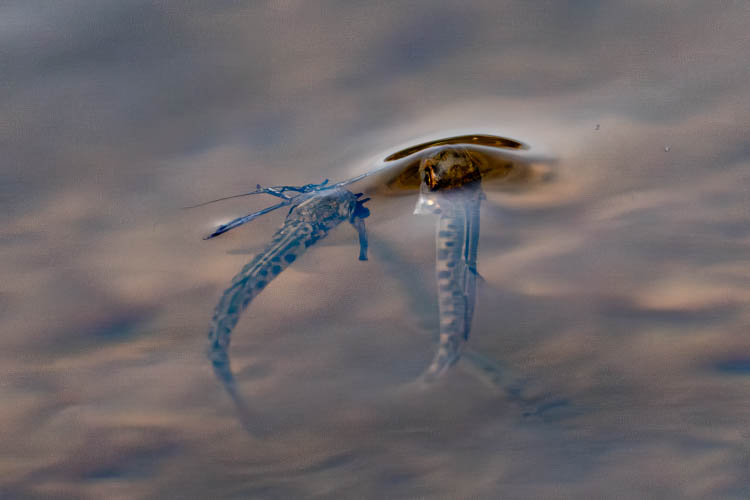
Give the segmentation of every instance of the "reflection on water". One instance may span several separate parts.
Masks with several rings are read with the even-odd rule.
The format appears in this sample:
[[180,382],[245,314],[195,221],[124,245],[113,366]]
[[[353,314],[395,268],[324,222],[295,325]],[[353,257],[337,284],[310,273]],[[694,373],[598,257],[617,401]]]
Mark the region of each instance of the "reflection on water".
[[[206,498],[416,498],[572,498],[579,497],[746,498],[750,495],[750,349],[749,174],[748,9],[745,3],[670,5],[607,2],[581,5],[477,2],[467,6],[336,4],[278,1],[248,6],[233,3],[141,5],[83,0],[65,5],[7,1],[0,9],[0,34],[7,59],[1,99],[5,218],[0,230],[3,269],[0,397],[0,495],[4,498]],[[262,186],[345,179],[370,170],[386,155],[426,141],[479,132],[522,140],[538,158],[554,159],[554,176],[512,191],[486,189],[477,269],[480,274],[470,348],[497,371],[483,377],[460,365],[427,389],[410,384],[429,363],[438,320],[433,226],[414,214],[413,196],[373,196],[368,224],[370,261],[357,262],[354,233],[338,230],[303,255],[258,296],[233,332],[232,363],[239,391],[273,427],[252,438],[246,434],[203,356],[206,322],[225,284],[270,238],[284,214],[269,214],[214,241],[200,240],[216,224],[264,207],[248,197],[186,211],[178,207]],[[523,380],[530,397],[565,399],[569,405],[525,417],[512,392],[496,389],[502,378]]]

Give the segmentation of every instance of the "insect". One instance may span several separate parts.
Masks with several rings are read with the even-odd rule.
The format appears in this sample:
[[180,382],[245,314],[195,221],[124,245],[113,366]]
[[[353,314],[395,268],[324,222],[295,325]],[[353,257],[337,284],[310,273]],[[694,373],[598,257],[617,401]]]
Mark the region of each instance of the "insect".
[[[367,239],[364,221],[370,211],[363,204],[369,200],[338,186],[325,187],[326,182],[319,185],[311,185],[299,187],[258,188],[258,193],[269,193],[284,200],[271,209],[291,205],[283,226],[275,233],[270,243],[237,274],[223,294],[215,309],[208,335],[209,345],[207,353],[215,372],[243,415],[243,421],[249,420],[250,412],[238,392],[231,368],[228,352],[231,333],[242,312],[267,285],[306,250],[344,221],[349,221],[358,232],[360,247],[359,260],[367,260]],[[221,226],[206,239],[213,238],[263,214],[263,210]],[[286,195],[286,191],[297,191],[295,196]]]
[[[522,180],[529,178],[528,163],[497,153],[502,149],[527,149],[521,142],[491,135],[471,135],[438,140],[410,147],[387,156],[380,168],[335,184],[328,181],[300,186],[257,187],[254,191],[218,199],[207,203],[248,195],[267,194],[281,199],[278,203],[220,226],[205,239],[213,238],[281,207],[290,207],[283,226],[275,232],[270,243],[235,276],[216,306],[208,335],[209,343],[207,353],[215,373],[235,403],[247,428],[255,417],[240,396],[232,373],[228,352],[231,334],[242,312],[267,285],[306,250],[346,220],[353,225],[359,236],[360,260],[367,260],[367,238],[364,221],[370,214],[363,193],[353,193],[347,186],[367,179],[365,192],[376,194],[401,194],[418,191],[419,195],[414,213],[438,215],[436,234],[436,273],[438,289],[440,330],[438,352],[420,379],[428,382],[434,380],[459,360],[471,328],[476,292],[480,205],[484,198],[483,183],[494,178]],[[487,364],[475,354],[470,360],[487,370]]]
[[458,361],[464,343],[468,340],[473,316],[476,293],[477,270],[476,265],[479,238],[480,206],[483,195],[481,188],[481,175],[478,166],[464,149],[442,149],[424,157],[420,163],[419,175],[422,180],[420,184],[420,194],[415,213],[439,215],[436,233],[436,273],[438,289],[439,323],[439,348],[432,362],[423,376],[426,381],[432,380]]

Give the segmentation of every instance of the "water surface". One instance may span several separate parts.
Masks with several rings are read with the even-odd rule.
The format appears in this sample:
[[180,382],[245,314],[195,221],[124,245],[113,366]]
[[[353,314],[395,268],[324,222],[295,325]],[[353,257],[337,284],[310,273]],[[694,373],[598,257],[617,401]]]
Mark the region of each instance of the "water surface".
[[[750,8],[747,2],[498,2],[388,4],[365,2],[128,2],[79,0],[62,4],[7,1],[0,8],[0,128],[3,222],[0,226],[2,338],[0,381],[0,494],[5,498],[331,498],[747,498],[750,494],[750,221],[750,89]],[[270,424],[259,439],[246,435],[203,354],[208,322],[221,291],[283,221],[274,213],[212,241],[201,240],[218,223],[263,207],[269,200],[245,198],[185,211],[180,207],[265,185],[339,180],[366,171],[390,153],[437,138],[476,133],[496,134],[526,143],[532,153],[555,160],[553,180],[525,189],[489,192],[483,211],[478,267],[482,276],[470,347],[529,380],[529,389],[569,403],[529,419],[507,395],[460,365],[431,389],[417,390],[409,383],[430,363],[436,326],[433,220],[412,214],[415,198],[383,197],[372,201],[370,262],[357,261],[356,232],[343,225],[281,275],[255,300],[233,333],[232,358],[242,392]]]

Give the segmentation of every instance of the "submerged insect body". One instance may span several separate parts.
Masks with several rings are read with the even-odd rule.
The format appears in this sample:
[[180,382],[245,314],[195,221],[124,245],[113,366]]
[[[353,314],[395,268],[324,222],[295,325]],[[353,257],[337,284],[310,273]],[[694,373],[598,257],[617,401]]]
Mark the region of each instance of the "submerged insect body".
[[438,289],[440,332],[438,350],[432,362],[422,376],[425,381],[432,381],[459,360],[463,346],[469,337],[475,304],[477,271],[476,266],[479,236],[480,207],[483,196],[481,189],[481,175],[477,165],[466,151],[456,148],[441,150],[423,159],[418,170],[421,180],[420,197],[415,210],[416,214],[439,214],[436,230],[436,274]]
[[292,207],[283,225],[274,235],[271,241],[260,254],[256,255],[233,279],[230,286],[225,290],[215,309],[208,335],[209,344],[207,354],[213,365],[214,371],[243,414],[249,413],[237,391],[228,354],[231,332],[237,323],[242,312],[265,287],[308,248],[324,237],[339,224],[347,220],[358,230],[360,242],[360,260],[367,260],[367,241],[363,219],[369,215],[369,211],[362,205],[365,201],[346,189],[335,187],[323,191],[297,195],[291,203]]

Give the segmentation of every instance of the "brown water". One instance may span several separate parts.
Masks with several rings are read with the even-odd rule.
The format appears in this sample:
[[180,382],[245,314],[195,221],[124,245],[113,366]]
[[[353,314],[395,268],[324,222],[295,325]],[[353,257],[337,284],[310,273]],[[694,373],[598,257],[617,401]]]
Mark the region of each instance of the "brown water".
[[[1,242],[0,498],[750,498],[750,71],[750,5],[746,2],[548,2],[392,3],[370,2],[132,2],[80,0],[62,3],[5,2],[0,6]],[[281,224],[283,213],[269,215],[212,241],[200,240],[219,222],[263,207],[269,200],[244,198],[187,211],[179,207],[266,185],[338,180],[366,171],[386,155],[427,140],[472,133],[498,134],[530,145],[529,153],[555,159],[553,181],[512,192],[491,191],[483,208],[478,271],[482,276],[470,348],[528,379],[533,390],[568,402],[562,410],[527,419],[508,395],[460,365],[429,390],[409,384],[430,362],[436,325],[433,220],[412,214],[414,197],[374,199],[369,222],[371,261],[358,262],[355,231],[343,225],[276,279],[251,306],[235,330],[231,353],[242,393],[271,425],[259,439],[246,435],[203,354],[208,322],[221,290]]]

